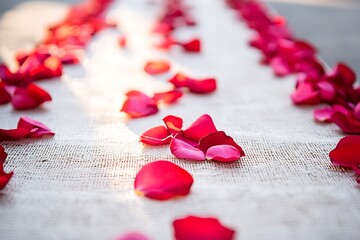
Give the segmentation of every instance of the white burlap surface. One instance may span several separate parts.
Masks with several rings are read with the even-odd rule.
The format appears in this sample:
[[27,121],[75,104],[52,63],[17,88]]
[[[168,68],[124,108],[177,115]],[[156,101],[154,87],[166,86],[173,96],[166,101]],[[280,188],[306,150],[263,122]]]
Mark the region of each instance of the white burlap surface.
[[[61,80],[44,81],[39,84],[52,94],[54,101],[36,110],[21,112],[13,111],[11,106],[0,106],[0,128],[14,128],[20,115],[27,115],[46,124],[56,133],[56,137],[3,143],[9,155],[4,168],[15,172],[12,180],[0,194],[0,239],[62,239],[111,239],[128,230],[141,230],[153,239],[172,239],[172,220],[189,214],[218,217],[224,224],[237,230],[237,239],[249,240],[258,239],[360,239],[360,190],[354,180],[353,174],[331,166],[328,155],[342,135],[336,126],[318,124],[313,121],[311,107],[294,107],[288,97],[294,87],[294,77],[276,79],[269,68],[259,65],[259,53],[246,45],[251,33],[221,1],[194,0],[192,12],[199,24],[196,28],[180,30],[178,37],[184,40],[198,35],[202,40],[203,50],[201,54],[187,54],[178,49],[171,50],[169,54],[159,52],[151,47],[155,39],[149,33],[158,8],[149,4],[144,0],[115,2],[108,15],[120,21],[120,28],[128,36],[129,48],[121,51],[117,44],[118,31],[108,30],[99,34],[89,46],[84,62],[80,65],[67,67]],[[153,126],[161,124],[163,117],[169,114],[181,116],[187,125],[205,112],[212,116],[218,129],[225,131],[243,147],[247,155],[238,162],[230,164],[208,162],[198,163],[175,159],[167,147],[144,148],[138,141],[139,134]],[[119,112],[124,91],[130,88],[141,89],[149,93],[170,87],[164,82],[168,76],[152,78],[141,70],[146,59],[167,58],[174,64],[174,68],[190,75],[202,77],[213,76],[217,78],[219,87],[216,93],[206,96],[186,94],[179,103],[162,109],[157,115],[127,122]],[[195,181],[190,195],[184,198],[163,202],[154,201],[136,196],[133,190],[134,177],[142,165],[158,159],[167,159],[187,169],[193,176]],[[6,58],[20,36],[16,25],[25,26],[24,21],[12,21],[10,16],[25,14],[22,8],[14,10],[0,20],[1,53]],[[44,11],[60,15],[64,6],[44,4]],[[49,18],[40,18],[33,22],[33,29],[47,22]],[[5,41],[5,37],[14,39]]]

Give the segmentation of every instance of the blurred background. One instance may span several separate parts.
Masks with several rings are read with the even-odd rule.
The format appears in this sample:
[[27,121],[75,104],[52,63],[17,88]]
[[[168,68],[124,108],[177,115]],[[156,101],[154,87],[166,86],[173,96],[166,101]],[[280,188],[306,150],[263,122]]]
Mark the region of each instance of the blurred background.
[[[332,66],[339,61],[345,62],[352,67],[359,77],[360,75],[360,0],[271,0],[266,2],[287,19],[293,33],[297,36],[308,40],[318,48],[320,55],[328,65]],[[5,17],[8,12],[15,8],[34,1],[28,0],[0,0],[0,21]],[[78,2],[82,0],[42,0],[35,2],[40,4],[42,2],[48,4],[68,4]],[[7,41],[1,33],[0,44],[0,52],[1,46]],[[33,15],[39,14],[43,16],[44,13],[33,11]],[[3,26],[0,24],[0,31]]]

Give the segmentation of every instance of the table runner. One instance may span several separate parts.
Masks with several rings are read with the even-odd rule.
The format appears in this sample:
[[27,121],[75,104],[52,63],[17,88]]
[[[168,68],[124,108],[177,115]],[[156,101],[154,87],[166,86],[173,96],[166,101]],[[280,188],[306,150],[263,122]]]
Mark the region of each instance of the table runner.
[[[237,239],[357,239],[360,232],[360,193],[352,175],[332,166],[328,156],[342,135],[336,126],[319,124],[313,121],[311,107],[294,107],[288,96],[294,88],[294,77],[277,79],[269,68],[259,65],[259,53],[246,45],[251,33],[221,1],[208,1],[202,0],[191,2],[192,13],[199,23],[197,27],[177,31],[179,39],[195,36],[202,38],[203,50],[201,54],[187,54],[175,48],[166,55],[151,47],[155,40],[150,31],[158,9],[144,0],[114,2],[107,16],[117,19],[121,24],[121,30],[128,36],[129,46],[127,50],[120,50],[117,44],[118,33],[114,30],[107,30],[97,35],[88,48],[82,65],[66,67],[61,81],[55,80],[39,83],[53,95],[53,101],[36,110],[21,112],[13,111],[10,106],[0,106],[0,127],[13,128],[20,115],[27,115],[46,124],[56,133],[55,137],[15,142],[7,142],[3,144],[9,154],[5,169],[14,171],[14,176],[4,191],[0,195],[0,239],[111,239],[128,230],[141,230],[153,239],[172,239],[172,220],[190,214],[218,217],[223,223],[237,230]],[[164,116],[171,114],[180,116],[189,124],[204,112],[210,114],[218,127],[227,132],[243,147],[247,155],[238,162],[230,164],[188,162],[174,158],[167,147],[144,147],[138,143],[139,134],[151,127],[159,124]],[[119,112],[124,92],[131,88],[140,89],[148,93],[169,89],[164,80],[169,76],[151,78],[141,70],[147,59],[169,59],[174,64],[174,70],[185,71],[191,75],[200,77],[213,76],[218,80],[218,89],[214,94],[203,96],[186,94],[179,103],[162,109],[158,114],[146,118],[128,121]],[[138,197],[133,190],[133,180],[141,166],[157,159],[169,160],[188,170],[193,176],[195,181],[189,197],[164,202],[158,202]]]

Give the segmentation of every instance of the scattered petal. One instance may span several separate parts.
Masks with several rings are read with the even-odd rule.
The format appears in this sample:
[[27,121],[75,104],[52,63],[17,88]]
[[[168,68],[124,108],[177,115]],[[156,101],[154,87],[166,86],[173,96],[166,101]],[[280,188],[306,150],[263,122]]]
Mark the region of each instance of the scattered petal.
[[135,232],[130,232],[123,235],[115,239],[118,240],[151,240],[148,237],[143,234],[139,232],[137,232],[133,231]]
[[[4,83],[0,81],[0,105],[6,104],[10,102],[11,101],[11,97],[10,93],[6,90],[5,83]],[[1,76],[0,78],[1,80]]]
[[167,129],[170,133],[175,135],[176,134],[180,132],[182,128],[183,124],[183,120],[181,118],[171,115],[169,115],[165,117],[164,116],[163,120],[167,128]]
[[146,197],[157,200],[167,200],[175,197],[188,195],[191,187],[193,183],[193,177],[184,169],[168,161],[160,160],[144,165],[137,174],[135,179],[134,186],[135,190],[139,195],[143,195]]
[[160,74],[167,72],[170,70],[170,65],[168,61],[162,60],[158,60],[160,61],[151,61],[147,62],[144,68],[144,71],[151,75]]
[[231,162],[239,160],[241,156],[239,150],[236,148],[230,145],[215,145],[217,146],[210,147],[207,151],[205,156],[207,160],[211,160],[221,162]]
[[126,46],[126,41],[127,43],[126,38],[125,36],[120,36],[118,40],[119,46],[123,48]]
[[169,144],[171,140],[171,137],[169,131],[163,126],[159,126],[152,128],[143,133],[140,137],[140,142],[151,145],[158,145]]
[[4,147],[1,145],[0,146],[0,163],[5,162],[6,159],[8,155],[5,151]]
[[208,239],[215,240],[230,240],[234,239],[235,231],[221,224],[218,219],[214,218],[206,218],[194,216],[189,216],[184,218],[175,220],[173,223],[174,231],[174,238],[177,240],[210,240]]
[[14,108],[18,110],[23,110],[36,108],[45,102],[50,101],[52,100],[51,96],[44,90],[34,84],[30,84],[26,87],[17,87],[15,91],[11,102]]
[[352,116],[339,111],[333,114],[331,120],[341,128],[344,133],[351,134],[360,134],[360,121],[359,121]]
[[201,51],[201,47],[200,40],[198,39],[193,39],[188,42],[179,44],[183,47],[183,48],[185,51],[190,52],[199,52]]
[[22,116],[19,121],[18,124],[18,129],[25,129],[29,131],[30,131],[27,137],[32,138],[38,138],[46,135],[50,136],[54,136],[56,134],[53,132],[46,126],[42,123],[34,120],[28,117],[24,116]]
[[300,83],[299,85],[294,92],[290,96],[294,104],[305,104],[314,105],[320,103],[321,99],[320,98],[319,92],[315,90],[313,86],[309,83],[303,82],[305,83]]
[[5,187],[8,183],[13,175],[13,172],[6,173],[4,170],[3,162],[0,162],[0,190],[4,189]]
[[173,138],[170,144],[170,149],[173,155],[180,159],[192,160],[197,161],[203,161],[205,160],[205,156],[203,152],[197,148],[196,148],[185,142],[176,138]]
[[360,136],[345,136],[340,140],[335,149],[331,151],[329,155],[330,157],[331,162],[336,166],[341,166],[346,168],[350,168],[354,169],[357,173],[358,174],[360,174],[359,168],[360,164]]
[[316,109],[313,111],[313,115],[315,120],[321,122],[331,122],[332,114],[333,116],[333,111],[331,107],[327,107],[323,108]]
[[168,81],[173,84],[176,88],[187,87],[190,80],[191,79],[183,74],[179,73],[176,74]]
[[216,80],[212,78],[210,78],[208,79],[198,80],[192,79],[188,81],[188,85],[187,86],[191,92],[198,93],[208,93],[212,92],[216,90]]
[[134,118],[138,118],[154,114],[158,112],[158,108],[156,103],[153,99],[146,95],[140,92],[136,91],[132,91],[128,93],[127,93],[125,102],[123,104],[121,111],[127,114],[131,117]]
[[156,103],[157,104],[163,103],[164,104],[168,104],[176,102],[177,100],[183,96],[183,93],[179,90],[173,90],[166,92],[156,93],[154,94],[153,99]]
[[183,135],[187,138],[197,141],[198,141],[203,137],[209,134],[217,131],[212,119],[208,114],[205,114],[196,119],[194,123],[190,125],[187,129],[183,131]]

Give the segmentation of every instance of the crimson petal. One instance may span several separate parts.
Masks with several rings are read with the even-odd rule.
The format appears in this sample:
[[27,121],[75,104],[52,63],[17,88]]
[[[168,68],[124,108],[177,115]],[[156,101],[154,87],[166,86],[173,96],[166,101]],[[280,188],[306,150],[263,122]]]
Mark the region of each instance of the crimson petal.
[[333,111],[331,107],[327,107],[323,108],[316,109],[313,111],[313,115],[315,120],[321,122],[331,122],[332,114],[333,116]]
[[25,129],[19,128],[21,129],[9,129],[11,130],[0,129],[0,141],[4,141],[17,140],[25,138],[30,132],[30,131]]
[[197,141],[198,141],[203,137],[209,134],[217,131],[212,119],[208,114],[204,114],[197,119],[185,130],[183,132],[184,137]]
[[359,175],[360,155],[360,136],[345,136],[340,140],[335,149],[330,152],[329,156],[332,163],[337,166],[341,166],[347,168],[352,168],[358,172]]
[[32,138],[38,138],[46,135],[50,136],[54,136],[56,134],[53,132],[46,126],[42,123],[34,120],[28,117],[24,116],[22,116],[19,121],[18,124],[18,129],[25,129],[30,131],[30,132],[27,136],[27,137]]
[[169,115],[165,117],[164,116],[163,120],[168,130],[171,134],[176,134],[180,132],[182,128],[183,124],[183,120],[181,118],[171,115]]
[[140,142],[151,145],[161,145],[170,143],[171,139],[171,137],[168,130],[163,126],[158,126],[150,129],[143,133],[140,137]]
[[10,180],[13,175],[13,172],[7,173],[4,171],[3,162],[0,162],[0,190],[4,189],[7,184]]
[[168,61],[163,60],[160,60],[156,61],[151,61],[147,62],[144,68],[144,71],[151,75],[160,74],[167,72],[170,70],[170,65]]
[[344,133],[353,134],[360,134],[360,121],[359,121],[350,115],[339,111],[334,113],[331,120],[341,128]]
[[212,78],[207,78],[209,79],[198,80],[192,79],[188,81],[188,85],[187,86],[191,92],[198,93],[209,93],[215,91],[217,86],[216,85],[216,80]]
[[0,81],[0,105],[9,103],[11,101],[11,97],[10,93],[6,90],[5,83],[4,83]]
[[201,47],[200,40],[198,39],[193,39],[188,42],[179,44],[183,47],[183,48],[185,51],[190,52],[199,52],[201,51]]
[[171,141],[170,145],[170,149],[173,155],[180,159],[192,160],[199,161],[203,161],[205,160],[205,156],[203,152],[197,148],[196,148],[185,142],[181,140],[175,138]]
[[184,169],[168,161],[160,160],[144,165],[137,174],[135,179],[134,186],[135,190],[139,195],[143,195],[149,198],[157,200],[167,200],[175,197],[188,195],[191,187],[193,183],[193,177]]
[[175,220],[173,223],[175,239],[178,240],[210,240],[208,239],[215,240],[230,240],[234,239],[235,231],[221,224],[218,219],[214,218],[206,218],[194,216],[187,216],[187,217],[180,219]]
[[171,83],[177,88],[183,87],[187,87],[188,85],[189,80],[190,82],[190,78],[183,74],[179,73],[175,74],[169,81]]
[[169,104],[175,102],[184,95],[183,94],[180,90],[172,90],[167,92],[156,93],[154,94],[153,99],[156,103],[157,104],[163,103],[165,104]]
[[318,91],[316,91],[312,85],[312,84],[305,82],[304,83],[300,83],[299,85],[294,92],[290,96],[294,104],[307,104],[314,105],[320,103],[320,96]]
[[23,88],[24,87],[19,87],[16,89],[11,101],[14,108],[18,110],[32,109],[37,107],[43,103],[47,101],[51,101],[52,99],[51,97],[46,91],[34,84],[29,84],[27,87]]
[[4,147],[1,145],[0,146],[0,163],[2,162],[6,162],[5,161],[8,155],[5,151]]
[[128,93],[127,92],[127,97],[121,109],[121,111],[127,113],[130,117],[134,118],[138,118],[154,114],[158,112],[158,108],[155,101],[153,99],[146,95],[140,92],[136,91],[132,91]]

